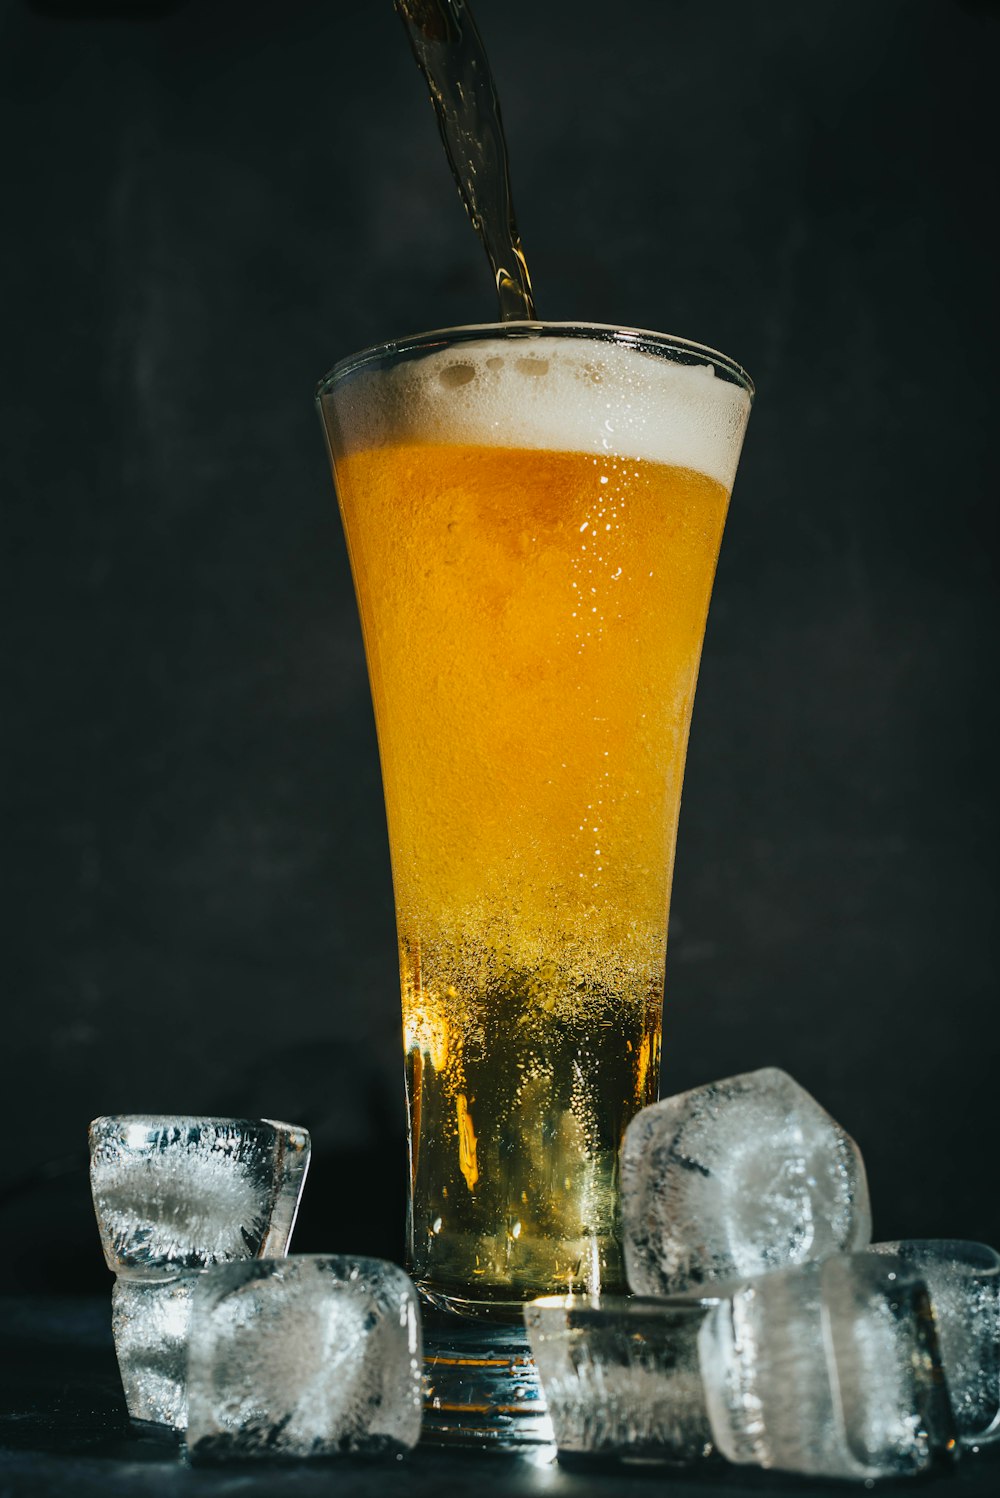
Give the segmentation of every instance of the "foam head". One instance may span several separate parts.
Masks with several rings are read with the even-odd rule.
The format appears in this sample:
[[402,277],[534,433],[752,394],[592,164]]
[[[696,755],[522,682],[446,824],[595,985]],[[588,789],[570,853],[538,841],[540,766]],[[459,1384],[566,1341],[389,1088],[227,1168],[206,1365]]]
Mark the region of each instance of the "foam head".
[[645,347],[596,337],[527,335],[483,337],[388,365],[362,365],[336,386],[335,426],[344,451],[358,451],[399,443],[421,442],[583,452],[647,460],[697,470],[731,490],[750,407],[750,395],[744,386],[717,374],[706,350],[705,363],[678,363]]

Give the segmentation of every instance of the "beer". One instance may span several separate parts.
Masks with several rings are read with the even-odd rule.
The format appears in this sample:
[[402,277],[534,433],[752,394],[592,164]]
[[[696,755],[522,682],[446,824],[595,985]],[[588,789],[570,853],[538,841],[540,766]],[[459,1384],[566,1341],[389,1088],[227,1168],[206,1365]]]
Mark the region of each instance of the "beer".
[[409,1269],[428,1297],[442,1305],[501,1314],[538,1293],[624,1288],[616,1213],[618,1145],[631,1115],[657,1095],[668,900],[685,752],[710,591],[749,399],[746,383],[707,363],[680,365],[639,343],[538,326],[528,333],[470,330],[459,344],[388,363],[375,359],[328,379],[322,397],[364,633],[381,756],[398,924],[411,1155]]

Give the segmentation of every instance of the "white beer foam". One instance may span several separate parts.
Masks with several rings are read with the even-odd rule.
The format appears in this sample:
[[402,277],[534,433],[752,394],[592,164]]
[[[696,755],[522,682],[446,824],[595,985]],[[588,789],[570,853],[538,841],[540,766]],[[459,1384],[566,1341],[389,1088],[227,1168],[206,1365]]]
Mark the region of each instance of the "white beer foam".
[[731,490],[750,407],[750,397],[742,387],[715,375],[712,364],[681,365],[634,347],[595,339],[530,337],[472,341],[399,364],[389,371],[361,371],[338,389],[336,401],[337,417],[347,448],[356,450],[409,441],[573,451],[649,460],[697,470]]

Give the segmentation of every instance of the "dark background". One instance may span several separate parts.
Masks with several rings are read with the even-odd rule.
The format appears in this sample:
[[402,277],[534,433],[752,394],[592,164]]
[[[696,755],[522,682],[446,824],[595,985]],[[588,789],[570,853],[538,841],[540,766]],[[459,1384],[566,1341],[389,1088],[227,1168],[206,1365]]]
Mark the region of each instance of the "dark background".
[[[315,381],[340,357],[376,340],[496,315],[489,275],[448,173],[427,97],[389,0],[63,5],[0,0],[3,604],[3,1095],[9,1139],[0,1163],[0,1236],[8,1287],[106,1290],[86,1181],[86,1123],[97,1113],[145,1110],[283,1116],[312,1129],[315,1154],[295,1247],[402,1255],[404,1183],[402,1069],[391,894],[376,748],[348,566],[313,400]],[[663,1091],[772,1063],[792,1071],[858,1138],[869,1164],[877,1236],[956,1235],[1000,1243],[995,1167],[997,1050],[995,708],[996,306],[997,6],[944,0],[621,0],[479,0],[477,11],[502,96],[520,222],[542,316],[657,327],[721,347],[752,371],[758,391],[715,588],[689,756],[671,921]]]

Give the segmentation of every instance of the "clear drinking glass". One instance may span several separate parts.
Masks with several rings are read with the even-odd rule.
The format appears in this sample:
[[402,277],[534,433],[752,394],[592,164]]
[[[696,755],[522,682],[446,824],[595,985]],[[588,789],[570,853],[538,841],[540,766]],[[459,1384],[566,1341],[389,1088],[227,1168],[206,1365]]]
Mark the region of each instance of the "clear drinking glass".
[[727,357],[674,337],[595,325],[508,323],[434,332],[367,350],[336,365],[318,391],[357,594],[380,748],[398,925],[411,1169],[407,1264],[427,1303],[443,1312],[441,1339],[474,1340],[509,1348],[525,1300],[550,1293],[613,1292],[624,1289],[617,1206],[618,1151],[627,1122],[657,1094],[668,899],[686,746],[704,628],[721,535],[752,396],[749,377]]

